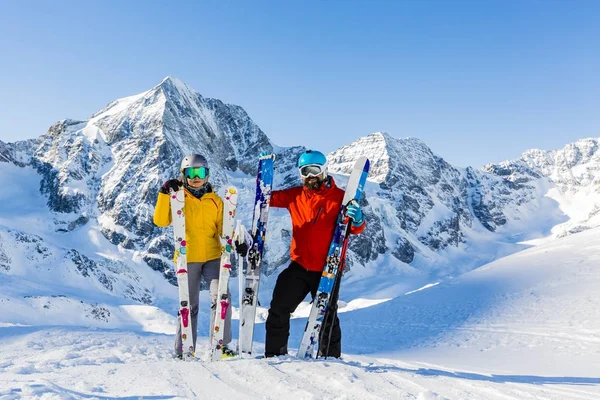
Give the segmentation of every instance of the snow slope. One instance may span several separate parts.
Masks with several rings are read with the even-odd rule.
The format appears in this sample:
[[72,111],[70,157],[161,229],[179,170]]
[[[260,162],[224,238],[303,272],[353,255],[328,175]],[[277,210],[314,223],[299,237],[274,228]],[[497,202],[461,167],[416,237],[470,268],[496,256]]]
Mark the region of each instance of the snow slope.
[[[516,161],[487,166],[484,171],[452,167],[417,138],[396,139],[385,133],[372,134],[329,155],[336,182],[343,187],[347,178],[343,176],[355,157],[368,154],[374,165],[363,206],[369,221],[367,231],[350,242],[349,271],[342,284],[339,310],[344,332],[344,359],[308,362],[289,357],[272,360],[238,360],[221,363],[207,363],[208,292],[201,292],[199,362],[186,364],[171,359],[177,289],[163,278],[172,279],[172,233],[152,225],[151,218],[157,188],[164,179],[174,177],[181,156],[193,150],[210,156],[214,187],[235,183],[242,199],[239,215],[248,227],[257,153],[275,146],[241,108],[201,96],[176,79],[168,78],[149,91],[115,101],[86,121],[61,120],[39,139],[0,145],[0,180],[8,190],[0,192],[0,398],[332,398],[503,399],[508,398],[599,399],[599,318],[598,229],[555,241],[556,238],[598,226],[598,173],[600,162],[598,139],[582,140],[553,152],[529,151]],[[256,354],[263,352],[264,323],[276,274],[287,264],[291,229],[287,211],[272,209],[261,290],[255,338]],[[294,161],[303,148],[277,148],[276,189],[299,183]],[[290,350],[298,347],[309,305],[305,302],[293,314]],[[236,279],[229,284],[237,303]],[[530,250],[500,258],[533,245]],[[237,332],[237,308],[233,328]]]
[[[353,338],[346,350],[353,353],[378,354],[406,359],[430,360],[463,368],[479,368],[484,364],[489,371],[528,374],[533,368],[540,373],[556,375],[574,373],[582,376],[590,373],[600,376],[600,238],[600,228],[591,230],[526,250],[498,260],[465,274],[451,282],[430,287],[369,308],[341,315],[346,335]],[[378,327],[377,341],[370,340],[369,326]]]
[[[208,362],[206,335],[200,337],[198,362],[185,363],[171,358],[172,335],[157,332],[174,331],[173,320],[156,321],[153,329],[124,327],[108,330],[38,324],[31,326],[15,325],[2,314],[0,325],[0,396],[7,399],[26,398],[80,399],[85,398],[132,398],[275,399],[428,399],[599,399],[600,392],[600,227],[529,249],[495,261],[449,282],[430,286],[365,308],[350,309],[340,314],[343,331],[344,354],[341,360],[302,361],[289,356],[272,359],[255,359]],[[294,319],[289,348],[298,345],[305,319]],[[262,350],[264,324],[257,326],[257,351]],[[139,306],[137,317],[146,318],[141,311],[145,306]]]

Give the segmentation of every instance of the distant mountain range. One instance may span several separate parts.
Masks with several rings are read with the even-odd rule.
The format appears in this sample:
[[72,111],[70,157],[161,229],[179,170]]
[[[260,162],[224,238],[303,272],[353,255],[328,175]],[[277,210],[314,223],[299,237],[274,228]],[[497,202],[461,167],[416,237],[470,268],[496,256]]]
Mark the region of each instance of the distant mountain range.
[[[9,207],[0,213],[0,273],[23,276],[22,262],[43,267],[60,255],[74,272],[100,283],[103,291],[150,304],[153,300],[152,290],[128,263],[145,264],[175,283],[171,260],[173,249],[171,231],[153,226],[152,217],[158,189],[164,180],[177,176],[179,163],[186,153],[204,153],[211,165],[211,181],[217,190],[232,182],[241,187],[240,215],[249,226],[257,155],[262,151],[276,152],[276,189],[300,183],[294,163],[304,147],[280,148],[274,144],[241,107],[204,97],[175,78],[168,77],[149,91],[114,101],[85,121],[60,120],[39,138],[13,143],[0,142],[0,183],[20,169],[39,178],[39,191],[45,203],[43,223],[35,224]],[[369,224],[365,233],[352,239],[349,264],[352,271],[410,271],[435,276],[454,276],[524,247],[522,241],[545,237],[559,237],[600,225],[599,155],[597,139],[583,139],[554,151],[528,150],[519,159],[485,166],[481,170],[454,167],[416,138],[399,139],[380,131],[343,146],[328,155],[330,170],[342,187],[356,157],[368,156],[372,166],[365,196],[362,200]],[[269,275],[289,261],[287,251],[290,239],[289,216],[275,211],[270,219],[265,273]],[[85,248],[68,248],[75,238],[81,242],[91,232],[98,232]],[[107,246],[123,257],[119,262],[104,256]]]

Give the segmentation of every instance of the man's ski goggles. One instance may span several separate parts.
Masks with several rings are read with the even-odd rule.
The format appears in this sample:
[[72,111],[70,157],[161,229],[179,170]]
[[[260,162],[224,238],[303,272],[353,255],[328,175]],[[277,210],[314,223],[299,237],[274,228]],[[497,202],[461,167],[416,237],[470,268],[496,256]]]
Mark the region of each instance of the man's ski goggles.
[[299,168],[300,175],[305,178],[318,176],[319,175],[324,172],[324,166],[319,164],[309,164],[303,166]]
[[184,174],[187,178],[192,179],[196,178],[205,179],[209,174],[209,168],[203,167],[198,167],[194,168],[190,167],[184,169]]

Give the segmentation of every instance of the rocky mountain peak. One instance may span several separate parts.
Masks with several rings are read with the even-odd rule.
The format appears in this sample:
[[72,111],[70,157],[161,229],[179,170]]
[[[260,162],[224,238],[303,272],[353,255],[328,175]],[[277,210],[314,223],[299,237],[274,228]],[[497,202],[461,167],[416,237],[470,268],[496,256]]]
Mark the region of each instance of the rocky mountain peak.
[[[204,97],[176,78],[167,77],[150,90],[114,101],[85,121],[63,120],[53,125],[46,135],[26,143],[0,144],[0,161],[32,165],[41,176],[41,192],[47,197],[50,210],[55,213],[54,230],[67,234],[92,222],[112,244],[140,252],[140,257],[152,268],[169,274],[172,238],[168,231],[154,226],[152,217],[157,191],[163,181],[178,176],[178,167],[183,156],[190,153],[203,153],[211,164],[211,181],[217,189],[235,181],[250,205],[257,157],[262,150],[273,151],[273,144],[241,107]],[[578,191],[584,182],[593,183],[600,165],[597,139],[581,140],[558,151],[530,150],[517,160],[486,166],[483,171],[453,167],[417,138],[396,138],[384,132],[374,132],[328,154],[330,172],[348,175],[357,157],[366,156],[371,160],[370,181],[361,202],[369,222],[365,234],[353,239],[349,264],[368,266],[382,256],[390,261],[433,268],[436,263],[446,263],[466,252],[480,249],[483,255],[456,264],[458,269],[469,269],[488,256],[498,254],[488,243],[509,243],[508,248],[519,238],[546,233],[565,216],[546,194],[555,188],[550,178],[562,188]],[[276,188],[299,184],[295,161],[304,148],[277,149]],[[287,215],[273,215],[272,223],[274,240],[289,240],[289,230],[284,219]],[[266,260],[271,270],[286,262],[287,251],[271,251],[275,258]]]
[[[559,150],[545,150],[533,149],[525,151],[520,158],[525,161],[542,169],[549,167],[572,168],[578,165],[585,164],[592,161],[598,161],[600,157],[598,153],[599,144],[599,140],[595,138],[587,138],[568,144]],[[549,173],[549,170],[543,171]]]
[[391,138],[387,133],[377,132],[367,136],[362,137],[355,141],[338,149],[328,155],[329,170],[333,173],[349,174],[351,171],[357,158],[361,156],[365,156],[370,159],[371,166],[369,175],[369,179],[375,182],[383,182],[389,171],[389,164],[390,160],[388,148],[388,142]]
[[593,138],[587,138],[571,143],[558,150],[545,150],[533,149],[525,151],[517,160],[506,161],[496,164],[487,164],[483,170],[503,177],[514,182],[521,182],[548,176],[564,193],[575,193],[585,188],[594,192],[600,187],[600,181],[597,177],[600,170],[600,162],[599,139]]
[[168,90],[172,90],[174,89],[184,91],[188,91],[195,92],[190,88],[184,82],[177,78],[172,76],[166,76],[155,88],[159,87]]
[[[157,191],[162,181],[179,176],[178,166],[185,155],[191,153],[205,154],[212,166],[211,181],[217,188],[228,182],[227,171],[255,172],[257,155],[263,150],[272,151],[272,145],[267,137],[241,107],[224,103],[219,100],[203,97],[177,78],[168,77],[150,90],[113,101],[86,121],[63,120],[54,124],[47,133],[34,141],[22,152],[29,155],[28,162],[42,175],[41,190],[48,198],[48,205],[51,211],[57,212],[56,230],[69,232],[93,220],[98,220],[102,232],[109,241],[127,248],[144,248],[158,233],[152,222],[152,213]],[[1,159],[16,161],[16,145],[0,146]],[[162,234],[161,243],[169,243],[168,235]]]
[[[552,201],[562,214],[561,223],[552,227],[552,236],[559,237],[574,233],[600,225],[600,160],[599,139],[593,138],[587,138],[568,144],[561,149],[553,150],[544,150],[534,149],[524,152],[519,159],[486,165],[483,170],[498,176],[514,184],[512,187],[519,189],[537,184],[539,194],[530,198],[538,197]],[[548,185],[539,185],[547,181]]]
[[331,172],[349,174],[355,160],[361,155],[369,158],[371,165],[369,180],[379,183],[389,182],[394,172],[398,170],[411,170],[411,174],[415,174],[424,178],[434,175],[439,176],[439,167],[446,164],[444,160],[434,154],[424,142],[417,138],[395,138],[385,132],[376,132],[359,139],[329,154]]
[[0,162],[10,162],[12,159],[11,151],[7,145],[7,144],[0,140]]

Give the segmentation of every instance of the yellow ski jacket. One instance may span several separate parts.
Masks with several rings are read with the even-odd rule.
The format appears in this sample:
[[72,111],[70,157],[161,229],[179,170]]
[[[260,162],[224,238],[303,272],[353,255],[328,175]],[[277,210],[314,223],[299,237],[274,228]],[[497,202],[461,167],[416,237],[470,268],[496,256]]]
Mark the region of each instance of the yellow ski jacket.
[[[223,213],[223,202],[221,198],[213,192],[206,193],[199,200],[186,189],[184,189],[185,198],[184,202],[185,224],[187,247],[187,262],[204,262],[221,257],[221,248],[220,239],[222,231]],[[172,220],[169,194],[159,193],[154,213],[153,222],[160,227],[166,227],[170,225]],[[176,262],[176,255],[174,259]]]

